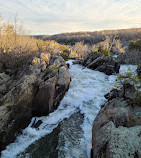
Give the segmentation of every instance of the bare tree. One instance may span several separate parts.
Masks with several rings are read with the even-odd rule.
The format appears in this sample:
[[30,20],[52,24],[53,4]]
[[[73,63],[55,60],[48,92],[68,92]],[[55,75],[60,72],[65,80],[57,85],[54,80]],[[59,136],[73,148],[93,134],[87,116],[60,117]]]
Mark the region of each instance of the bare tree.
[[17,29],[18,17],[17,12],[14,19],[14,36],[15,44],[15,48],[16,50],[17,42]]
[[105,35],[105,39],[104,41],[99,43],[92,46],[92,51],[97,52],[104,52],[108,55],[110,55],[111,51],[113,53],[123,53],[125,49],[125,47],[123,47],[117,35],[115,34],[111,36],[109,35]]
[[73,50],[74,50],[77,56],[77,57],[82,58],[86,55],[87,55],[88,51],[88,46],[83,44],[85,43],[83,42],[79,42],[75,43],[75,45],[73,46]]
[[[0,25],[0,53],[2,53],[2,29],[1,22]],[[0,22],[2,21],[2,18],[0,14]]]

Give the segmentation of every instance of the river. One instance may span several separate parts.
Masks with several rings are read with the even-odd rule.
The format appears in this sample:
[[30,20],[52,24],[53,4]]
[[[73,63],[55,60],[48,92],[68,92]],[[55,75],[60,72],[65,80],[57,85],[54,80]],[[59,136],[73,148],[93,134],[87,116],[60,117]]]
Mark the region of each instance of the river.
[[[117,79],[117,75],[108,76],[98,71],[91,70],[80,65],[72,65],[72,60],[69,60],[70,67],[69,71],[72,79],[69,90],[67,91],[58,108],[47,116],[37,117],[36,121],[40,120],[43,122],[38,129],[30,127],[35,119],[33,117],[31,122],[27,128],[23,130],[22,134],[17,137],[14,143],[12,143],[6,147],[6,150],[2,151],[2,158],[90,158],[90,154],[92,137],[92,126],[93,122],[101,107],[107,100],[103,96],[116,86],[118,85],[116,81]],[[119,73],[124,73],[129,71],[128,67],[131,67],[130,71],[135,72],[136,66],[128,66],[122,65]]]

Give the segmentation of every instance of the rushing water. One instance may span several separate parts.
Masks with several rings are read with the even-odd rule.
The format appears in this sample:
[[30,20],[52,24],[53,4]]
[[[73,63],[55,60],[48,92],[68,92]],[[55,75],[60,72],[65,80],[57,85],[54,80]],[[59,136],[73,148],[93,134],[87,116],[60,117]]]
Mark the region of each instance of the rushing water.
[[[69,90],[66,93],[59,106],[57,110],[47,116],[40,117],[36,118],[38,122],[38,120],[42,120],[42,123],[37,130],[31,127],[31,126],[35,118],[33,118],[29,126],[25,129],[23,131],[22,135],[18,136],[14,143],[11,143],[2,153],[2,158],[14,158],[18,157],[19,158],[23,157],[42,158],[90,158],[90,154],[92,137],[92,125],[95,118],[100,108],[106,101],[104,95],[110,91],[114,86],[115,88],[117,76],[114,75],[108,76],[103,73],[85,68],[80,65],[72,65],[72,61],[69,61],[70,65],[71,65],[69,70],[72,79]],[[120,71],[123,73],[129,71],[128,66],[122,66]],[[130,66],[132,71],[134,72],[136,68],[135,66]]]

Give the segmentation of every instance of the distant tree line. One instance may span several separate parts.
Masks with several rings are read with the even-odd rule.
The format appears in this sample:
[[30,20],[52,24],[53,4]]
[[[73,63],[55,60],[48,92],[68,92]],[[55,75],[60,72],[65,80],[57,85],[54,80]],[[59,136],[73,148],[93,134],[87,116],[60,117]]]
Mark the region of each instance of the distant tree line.
[[39,39],[46,40],[54,40],[59,43],[62,44],[74,45],[77,42],[83,41],[85,45],[86,44],[92,45],[100,42],[106,40],[106,36],[115,36],[122,41],[127,41],[139,39],[141,38],[141,28],[132,28],[130,29],[111,30],[107,30],[91,32],[82,32],[64,33],[59,34],[48,36],[50,35],[39,35],[33,36]]
[[33,36],[27,34],[24,28],[24,26],[18,23],[17,17],[15,17],[14,23],[0,23],[0,67],[4,64],[6,68],[15,69],[23,65],[26,61],[30,60],[34,56],[39,54],[42,52],[46,52],[52,55],[61,55],[65,60],[69,58],[84,58],[88,54],[92,52],[103,53],[109,55],[118,53],[124,54],[126,48],[128,48],[127,43],[129,44],[129,48],[132,50],[136,48],[141,51],[141,28],[136,29],[114,30],[108,30],[93,32],[86,32],[68,33],[64,33],[50,36],[48,35],[39,35]]

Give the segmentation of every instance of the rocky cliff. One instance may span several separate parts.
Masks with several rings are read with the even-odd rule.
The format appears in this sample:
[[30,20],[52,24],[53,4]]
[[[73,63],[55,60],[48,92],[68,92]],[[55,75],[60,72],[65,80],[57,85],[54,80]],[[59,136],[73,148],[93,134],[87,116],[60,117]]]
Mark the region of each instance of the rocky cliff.
[[50,54],[41,53],[39,57],[34,57],[32,61],[24,66],[19,70],[13,73],[0,73],[0,131],[0,151],[4,149],[9,143],[13,142],[18,133],[28,125],[30,121],[33,116],[38,116],[47,115],[56,109],[60,101],[69,87],[70,80],[70,76],[65,62],[62,57],[58,56],[51,57]]
[[93,123],[92,140],[92,157],[95,158],[140,158],[141,156],[141,92],[137,92],[130,84],[126,84],[120,89],[115,89],[105,96],[108,100],[108,101],[101,109]]

